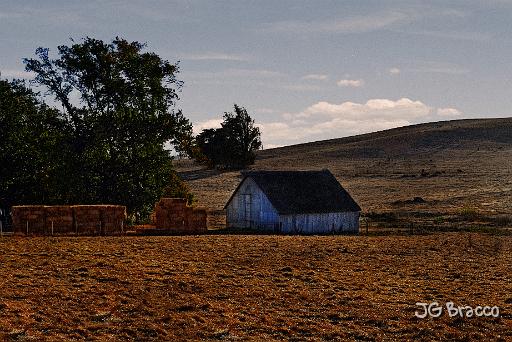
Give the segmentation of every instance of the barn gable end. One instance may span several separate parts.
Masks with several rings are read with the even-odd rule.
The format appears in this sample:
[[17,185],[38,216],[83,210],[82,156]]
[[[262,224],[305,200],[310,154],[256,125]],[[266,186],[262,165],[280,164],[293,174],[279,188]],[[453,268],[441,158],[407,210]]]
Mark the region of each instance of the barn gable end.
[[279,215],[265,194],[252,178],[245,177],[239,185],[225,206],[227,217],[226,219],[230,227],[241,228],[249,228],[274,229],[278,223]]

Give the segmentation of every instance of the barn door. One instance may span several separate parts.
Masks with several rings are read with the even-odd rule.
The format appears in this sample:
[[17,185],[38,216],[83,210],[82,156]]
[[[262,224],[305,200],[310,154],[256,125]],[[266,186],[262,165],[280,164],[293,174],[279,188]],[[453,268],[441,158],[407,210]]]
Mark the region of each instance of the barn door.
[[251,199],[251,194],[244,194],[244,206],[243,211],[244,209],[245,226],[247,227],[251,227],[251,204],[252,206]]

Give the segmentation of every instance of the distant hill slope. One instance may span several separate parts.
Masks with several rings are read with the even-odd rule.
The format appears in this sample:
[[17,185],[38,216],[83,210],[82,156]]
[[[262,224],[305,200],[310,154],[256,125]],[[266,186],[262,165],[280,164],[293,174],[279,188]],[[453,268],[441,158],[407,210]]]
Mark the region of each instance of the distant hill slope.
[[[478,208],[483,211],[512,213],[512,118],[496,119],[461,120],[421,124],[344,138],[321,141],[258,151],[256,163],[250,168],[259,170],[294,169],[317,169],[328,168],[359,203],[364,211],[401,210],[453,212],[465,207]],[[221,209],[240,179],[239,172],[220,172],[202,169],[189,161],[179,161],[176,166],[197,196],[199,204],[214,209]],[[410,203],[414,197],[422,197],[427,203]]]

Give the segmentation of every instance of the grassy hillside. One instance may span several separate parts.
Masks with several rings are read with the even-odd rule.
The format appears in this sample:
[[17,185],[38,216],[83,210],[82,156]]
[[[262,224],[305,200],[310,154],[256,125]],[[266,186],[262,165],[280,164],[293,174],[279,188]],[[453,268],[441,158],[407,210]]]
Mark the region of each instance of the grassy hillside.
[[[448,213],[472,210],[490,214],[501,213],[512,213],[512,118],[500,119],[464,120],[429,123],[410,126],[350,137],[308,143],[260,151],[255,164],[250,168],[259,170],[296,169],[317,169],[328,168],[360,204],[364,212],[381,211],[429,211]],[[189,161],[178,161],[177,168],[196,194],[199,204],[214,209],[221,209],[240,180],[240,172],[221,172],[203,169]],[[420,204],[412,201],[414,197],[420,197],[426,201]]]

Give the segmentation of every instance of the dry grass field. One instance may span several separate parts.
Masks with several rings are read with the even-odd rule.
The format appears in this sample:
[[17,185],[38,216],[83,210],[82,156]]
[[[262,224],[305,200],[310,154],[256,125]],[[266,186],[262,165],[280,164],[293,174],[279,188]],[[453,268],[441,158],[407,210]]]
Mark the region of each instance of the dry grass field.
[[[0,237],[0,341],[62,341],[85,340],[116,341],[231,340],[285,340],[432,341],[512,340],[512,238],[510,232],[512,208],[512,119],[454,121],[413,126],[346,138],[260,151],[253,169],[314,169],[329,168],[360,204],[366,217],[390,226],[392,235],[332,236],[229,235],[217,231],[204,236],[130,237]],[[185,160],[176,162],[178,170],[195,194],[199,204],[219,212],[241,178],[239,173],[209,170]],[[501,317],[450,318],[445,311],[439,318],[416,318],[417,302],[434,302],[471,306],[486,305],[500,307]],[[415,224],[415,235],[408,235],[408,225],[400,226],[399,216]],[[477,232],[481,226],[500,226],[489,234]],[[457,232],[434,232],[454,226],[464,228]],[[214,226],[223,226],[217,214]]]
[[[184,340],[395,340],[512,341],[512,283],[510,279],[512,260],[512,237],[470,233],[444,233],[421,236],[325,236],[321,237],[216,235],[195,237],[31,238],[4,237],[0,242],[0,340],[28,341],[117,340],[159,341]],[[461,305],[497,305],[502,317],[450,318],[446,312],[440,318],[420,319],[415,317],[416,302],[452,302]]]
[[[512,215],[512,118],[504,119],[464,120],[422,124],[351,137],[310,143],[260,151],[253,169],[317,169],[328,168],[359,203],[365,212],[384,212],[388,211],[412,213],[423,212],[434,212],[442,214],[455,214],[468,209],[491,215],[501,214]],[[214,209],[221,209],[240,180],[240,172],[222,172],[207,170],[188,161],[177,161],[177,168],[195,193],[199,204]],[[425,203],[410,203],[414,197],[424,198]]]

